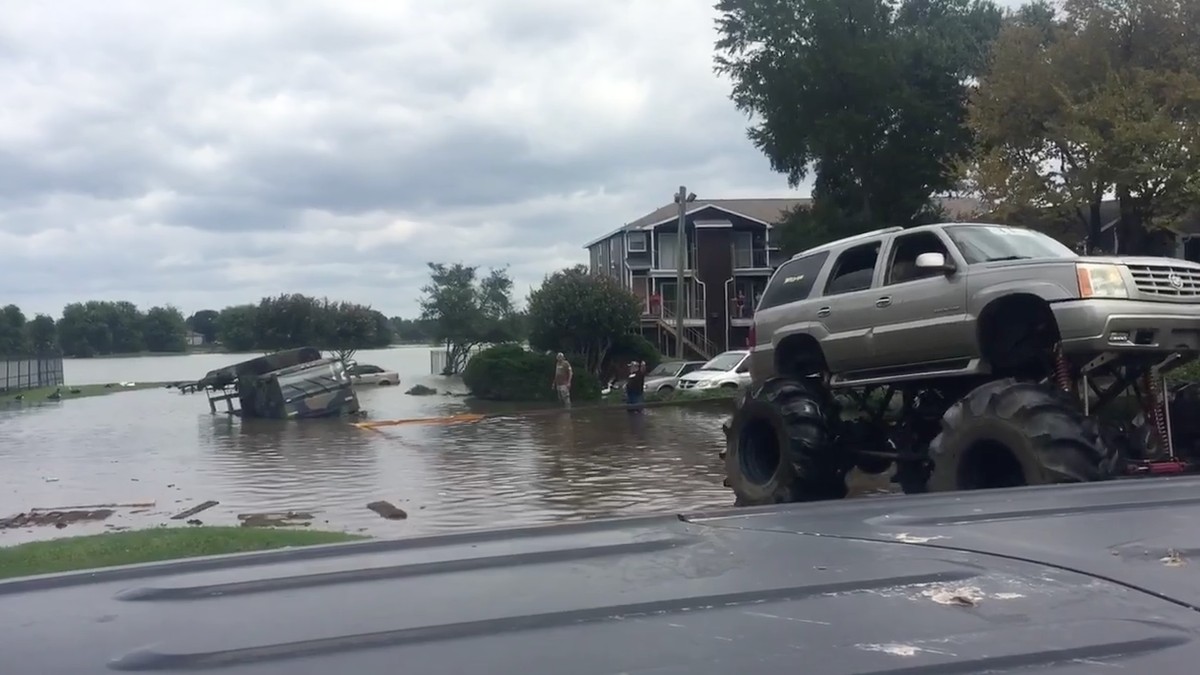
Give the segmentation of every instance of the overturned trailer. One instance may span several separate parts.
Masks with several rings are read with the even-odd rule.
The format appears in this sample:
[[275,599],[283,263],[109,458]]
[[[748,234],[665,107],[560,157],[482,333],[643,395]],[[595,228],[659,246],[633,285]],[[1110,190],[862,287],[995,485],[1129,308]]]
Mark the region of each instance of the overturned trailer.
[[195,385],[206,392],[212,412],[217,412],[218,404],[223,402],[228,413],[250,418],[290,419],[329,417],[359,413],[359,403],[350,378],[340,360],[322,357],[321,352],[313,347],[303,347],[274,353],[211,371]]

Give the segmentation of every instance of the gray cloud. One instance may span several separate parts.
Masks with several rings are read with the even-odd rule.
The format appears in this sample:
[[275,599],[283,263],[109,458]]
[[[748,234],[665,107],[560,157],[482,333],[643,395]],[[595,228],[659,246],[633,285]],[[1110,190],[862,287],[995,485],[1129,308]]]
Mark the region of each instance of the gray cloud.
[[187,311],[255,300],[265,294],[296,291],[366,302],[392,314],[413,314],[428,260],[510,268],[521,295],[555,268],[587,260],[582,243],[663,204],[681,182],[707,197],[787,195],[786,183],[745,140],[745,120],[727,99],[728,86],[712,76],[712,13],[687,0],[531,0],[398,3],[298,0],[246,3],[225,0],[189,5],[137,1],[36,3],[26,0],[10,4],[0,28],[0,80],[7,95],[0,105],[0,303],[17,302],[30,311],[57,313],[66,302],[92,298],[129,299],[143,305],[172,303]]

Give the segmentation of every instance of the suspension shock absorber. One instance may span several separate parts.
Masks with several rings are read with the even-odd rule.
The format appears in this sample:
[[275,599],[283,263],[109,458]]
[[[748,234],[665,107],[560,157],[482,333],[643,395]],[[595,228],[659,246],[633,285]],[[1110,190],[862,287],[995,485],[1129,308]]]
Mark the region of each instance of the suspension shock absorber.
[[1165,399],[1157,372],[1147,372],[1143,377],[1143,386],[1148,393],[1149,403],[1147,414],[1154,426],[1154,431],[1162,448],[1167,452],[1168,457],[1173,459],[1174,455],[1168,427],[1165,407],[1167,403]]
[[1056,385],[1063,391],[1069,393],[1072,391],[1072,380],[1069,365],[1061,349],[1061,344],[1057,344],[1054,349],[1054,374]]

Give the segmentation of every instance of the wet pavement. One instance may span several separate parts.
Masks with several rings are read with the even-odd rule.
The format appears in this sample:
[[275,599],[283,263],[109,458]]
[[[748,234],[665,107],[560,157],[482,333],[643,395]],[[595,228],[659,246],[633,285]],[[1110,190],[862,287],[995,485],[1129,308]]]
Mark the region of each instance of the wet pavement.
[[[0,529],[0,546],[44,538],[187,522],[169,517],[211,499],[220,503],[191,517],[209,525],[237,525],[239,514],[288,511],[312,515],[311,527],[393,536],[726,506],[732,503],[717,455],[723,442],[721,424],[729,412],[729,402],[707,402],[691,407],[654,408],[636,416],[618,408],[515,416],[454,425],[407,425],[371,431],[340,421],[287,422],[240,419],[210,414],[203,394],[184,395],[169,389],[152,389],[0,410],[0,518],[39,510],[102,509],[117,503],[113,514],[102,520],[77,519],[65,527],[35,526]],[[360,400],[372,419],[411,418],[500,410],[467,402],[461,395],[409,396],[403,392],[416,383],[462,393],[462,384],[429,374],[429,348],[411,347],[359,353],[357,360],[400,372],[401,387],[359,387]],[[243,357],[224,355],[71,360],[64,365],[68,384],[194,379]],[[386,519],[366,507],[376,501],[389,501],[409,514],[406,519]]]

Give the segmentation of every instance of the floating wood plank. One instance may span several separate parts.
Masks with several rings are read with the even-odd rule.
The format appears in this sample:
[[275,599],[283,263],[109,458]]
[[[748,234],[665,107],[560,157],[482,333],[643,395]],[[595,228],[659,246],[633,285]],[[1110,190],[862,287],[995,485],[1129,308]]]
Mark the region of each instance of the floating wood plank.
[[182,520],[190,517],[215,506],[219,504],[219,502],[215,500],[208,500],[171,517],[172,520]]

